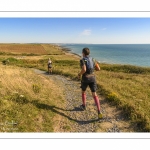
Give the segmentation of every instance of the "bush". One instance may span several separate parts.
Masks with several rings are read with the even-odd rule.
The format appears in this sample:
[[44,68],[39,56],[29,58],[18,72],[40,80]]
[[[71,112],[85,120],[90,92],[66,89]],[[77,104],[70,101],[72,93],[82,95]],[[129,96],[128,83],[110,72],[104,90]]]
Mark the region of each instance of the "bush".
[[10,100],[14,101],[20,104],[25,104],[29,102],[26,96],[22,94],[20,94],[17,92],[13,93],[10,97]]
[[143,74],[150,73],[150,68],[145,67],[141,67],[129,65],[111,65],[101,64],[101,69],[104,70],[118,72],[130,73]]
[[39,93],[41,88],[39,85],[35,84],[34,83],[32,87],[34,92],[35,93]]

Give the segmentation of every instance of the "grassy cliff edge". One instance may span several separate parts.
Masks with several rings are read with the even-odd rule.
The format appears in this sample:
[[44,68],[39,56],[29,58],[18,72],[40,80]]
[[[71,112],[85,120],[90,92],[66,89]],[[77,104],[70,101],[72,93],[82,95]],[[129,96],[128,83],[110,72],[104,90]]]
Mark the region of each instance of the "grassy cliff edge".
[[[150,100],[150,72],[150,68],[148,68],[126,65],[118,65],[104,64],[100,64],[101,71],[95,72],[97,79],[98,89],[98,93],[104,96],[111,102],[119,108],[123,110],[127,117],[137,124],[141,131],[144,132],[150,131],[150,112],[149,108],[150,104],[149,100]],[[62,50],[60,46],[46,44],[42,44],[42,46],[48,54],[43,54],[36,56],[27,56],[27,55],[23,58],[18,56],[17,58],[13,56],[5,54],[6,55],[1,55],[0,59],[3,63],[5,60],[9,60],[9,65],[24,67],[37,68],[43,70],[47,70],[47,62],[48,58],[51,58],[53,62],[53,73],[62,75],[67,76],[74,80],[78,80],[76,77],[80,69],[79,62],[80,57],[71,53]],[[4,84],[1,85],[4,86]]]

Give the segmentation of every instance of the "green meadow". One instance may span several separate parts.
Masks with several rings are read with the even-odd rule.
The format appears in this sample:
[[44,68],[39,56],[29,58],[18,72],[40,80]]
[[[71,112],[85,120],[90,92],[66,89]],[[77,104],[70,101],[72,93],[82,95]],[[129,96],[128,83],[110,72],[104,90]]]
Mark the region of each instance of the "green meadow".
[[[33,73],[30,68],[35,68],[47,71],[47,62],[48,58],[51,58],[53,65],[53,74],[60,74],[69,77],[73,80],[78,80],[77,75],[80,70],[79,62],[80,58],[78,56],[74,55],[62,50],[59,46],[55,45],[45,44],[40,44],[35,46],[41,49],[36,53],[32,53],[32,44],[29,51],[21,50],[14,53],[8,50],[6,51],[1,50],[0,57],[1,64],[0,79],[0,86],[1,90],[0,95],[0,100],[1,106],[0,110],[1,114],[0,116],[1,124],[6,121],[11,121],[15,117],[16,122],[22,120],[18,128],[19,132],[39,132],[43,131],[50,132],[55,132],[54,127],[56,125],[54,121],[55,116],[53,111],[46,111],[45,107],[49,105],[54,106],[56,105],[55,99],[64,101],[63,94],[61,96],[56,94],[58,93],[54,89],[60,90],[55,83],[52,83],[53,87],[49,86],[46,80],[39,76]],[[150,130],[150,68],[138,67],[137,66],[123,65],[99,64],[101,68],[100,72],[95,72],[97,78],[98,90],[98,94],[105,96],[110,103],[123,111],[126,117],[130,119],[134,123],[138,126],[140,132],[149,132]],[[52,120],[50,128],[49,129],[47,121],[42,120]],[[50,94],[46,89],[48,85],[51,90]],[[48,95],[45,99],[44,95]],[[2,133],[4,131],[1,129]],[[60,91],[61,94],[61,88]]]

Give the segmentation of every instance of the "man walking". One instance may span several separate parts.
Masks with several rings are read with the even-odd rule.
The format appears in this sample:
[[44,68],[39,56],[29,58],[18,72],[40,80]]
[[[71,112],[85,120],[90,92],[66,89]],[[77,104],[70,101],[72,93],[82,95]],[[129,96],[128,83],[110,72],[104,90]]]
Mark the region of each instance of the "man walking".
[[82,53],[83,58],[80,61],[81,70],[79,74],[78,73],[78,78],[81,78],[82,75],[81,85],[82,93],[82,105],[80,106],[82,110],[86,110],[86,90],[89,85],[89,87],[92,93],[93,98],[97,107],[98,115],[98,119],[102,119],[103,118],[102,114],[100,110],[100,102],[98,97],[96,93],[96,88],[97,88],[95,75],[94,74],[94,70],[99,71],[100,69],[99,65],[98,64],[93,58],[89,56],[90,52],[89,48],[83,48]]

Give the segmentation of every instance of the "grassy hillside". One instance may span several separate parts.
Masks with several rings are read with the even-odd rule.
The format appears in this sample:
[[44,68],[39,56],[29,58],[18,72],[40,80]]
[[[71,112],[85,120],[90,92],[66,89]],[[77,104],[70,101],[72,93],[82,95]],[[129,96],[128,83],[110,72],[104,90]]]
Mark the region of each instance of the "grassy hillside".
[[34,54],[32,55],[37,54],[47,54],[47,53],[43,47],[39,44],[0,44],[0,51],[2,55],[4,53],[2,52],[9,54]]
[[56,114],[55,112],[54,114],[56,103],[58,107],[59,101],[62,106],[64,101],[63,94],[60,88],[55,85],[55,83],[48,78],[43,77],[36,74],[30,69],[26,68],[26,69],[14,66],[2,65],[0,65],[0,115],[0,132],[54,132],[54,129],[57,124],[56,123]]
[[[97,77],[98,89],[98,93],[105,96],[109,100],[119,108],[123,110],[127,117],[137,124],[141,132],[142,131],[150,131],[150,108],[149,110],[150,104],[150,68],[139,67],[127,65],[118,65],[100,64],[101,71],[95,73]],[[49,45],[41,45],[45,50],[48,54],[36,56],[27,56],[27,55],[23,58],[19,58],[15,56],[7,55],[1,55],[0,60],[3,62],[9,59],[9,65],[15,65],[23,67],[31,67],[38,68],[43,70],[47,70],[47,62],[48,58],[51,58],[53,62],[53,72],[56,74],[60,74],[71,77],[71,78],[77,80],[76,76],[80,70],[79,63],[80,58],[74,55],[67,53],[64,51],[60,50],[58,46]]]

